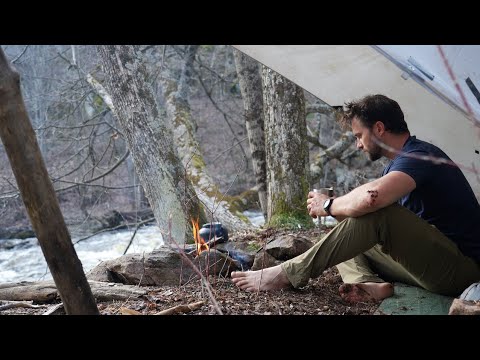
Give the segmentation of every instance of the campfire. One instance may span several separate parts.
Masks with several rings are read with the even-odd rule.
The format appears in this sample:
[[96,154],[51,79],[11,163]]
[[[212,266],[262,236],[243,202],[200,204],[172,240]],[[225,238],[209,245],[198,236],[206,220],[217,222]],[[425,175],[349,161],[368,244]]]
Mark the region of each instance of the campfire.
[[192,221],[193,235],[196,246],[197,255],[199,255],[204,251],[209,250],[209,247],[207,243],[200,237],[199,233],[199,229],[198,220],[193,220],[192,218],[191,223]]

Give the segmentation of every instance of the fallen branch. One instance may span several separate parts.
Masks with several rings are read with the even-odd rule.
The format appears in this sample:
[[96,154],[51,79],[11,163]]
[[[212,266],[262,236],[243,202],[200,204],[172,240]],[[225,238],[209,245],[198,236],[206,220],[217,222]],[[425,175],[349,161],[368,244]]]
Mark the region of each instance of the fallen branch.
[[[26,308],[40,308],[45,306],[38,305],[34,305],[30,303],[13,301],[9,301],[6,303],[8,304],[0,305],[0,311],[7,310],[7,309],[23,307]],[[4,302],[0,302],[0,304],[2,303]]]
[[154,315],[170,315],[182,313],[185,313],[199,309],[199,308],[205,304],[205,301],[200,301],[186,305],[180,305],[164,310],[160,311]]
[[[58,299],[59,295],[57,289],[53,280],[50,280],[26,285],[3,288],[0,288],[0,300],[15,301],[27,301],[32,300],[38,303],[49,303]],[[102,301],[123,300],[132,298],[139,298],[147,293],[147,291],[132,285],[116,284],[89,280],[89,284],[92,292],[97,301]]]
[[64,310],[63,302],[60,303],[55,305],[54,305],[48,308],[46,312],[41,315],[56,315],[61,313],[65,313],[65,308]]
[[121,307],[119,310],[120,314],[123,315],[141,315],[143,314],[135,310],[124,307]]

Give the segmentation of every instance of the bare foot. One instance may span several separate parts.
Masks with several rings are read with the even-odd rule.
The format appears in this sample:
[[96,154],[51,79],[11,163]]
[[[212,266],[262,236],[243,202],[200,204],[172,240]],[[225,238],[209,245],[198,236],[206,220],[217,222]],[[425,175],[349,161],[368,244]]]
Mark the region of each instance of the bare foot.
[[241,289],[252,292],[261,290],[264,291],[282,289],[291,286],[291,284],[281,266],[282,265],[277,265],[277,266],[266,268],[262,270],[241,272],[235,271],[231,273],[232,282]]
[[368,282],[370,283],[347,284],[343,284],[339,289],[340,294],[343,300],[351,303],[362,302],[377,301],[382,300],[393,295],[394,289],[393,285],[390,283],[378,283]]

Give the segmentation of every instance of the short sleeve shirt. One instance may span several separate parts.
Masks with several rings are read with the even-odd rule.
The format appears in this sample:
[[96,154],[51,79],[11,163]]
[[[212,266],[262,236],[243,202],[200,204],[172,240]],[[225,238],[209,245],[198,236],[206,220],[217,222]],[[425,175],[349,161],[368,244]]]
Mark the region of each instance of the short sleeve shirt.
[[[471,187],[459,167],[455,166],[447,155],[440,149],[432,144],[419,140],[414,136],[410,136],[404,145],[400,154],[396,157],[385,167],[383,175],[393,171],[400,171],[412,177],[416,184],[416,189],[399,200],[400,204],[415,213],[420,217],[436,227],[457,244],[462,253],[480,262],[480,206]],[[433,160],[438,159],[444,159],[447,163]]]

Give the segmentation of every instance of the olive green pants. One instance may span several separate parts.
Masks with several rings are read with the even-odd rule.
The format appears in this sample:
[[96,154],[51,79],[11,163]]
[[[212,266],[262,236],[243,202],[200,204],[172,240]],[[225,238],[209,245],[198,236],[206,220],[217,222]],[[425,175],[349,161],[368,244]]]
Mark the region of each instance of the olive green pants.
[[321,240],[304,253],[281,264],[289,280],[295,288],[305,286],[309,279],[320,276],[325,269],[336,265],[345,283],[379,282],[390,281],[397,281],[420,287],[435,293],[453,296],[457,296],[472,283],[480,280],[480,265],[470,258],[462,254],[454,242],[449,239],[438,230],[409,210],[397,204],[393,204],[378,211],[356,218],[348,218],[342,221]]

